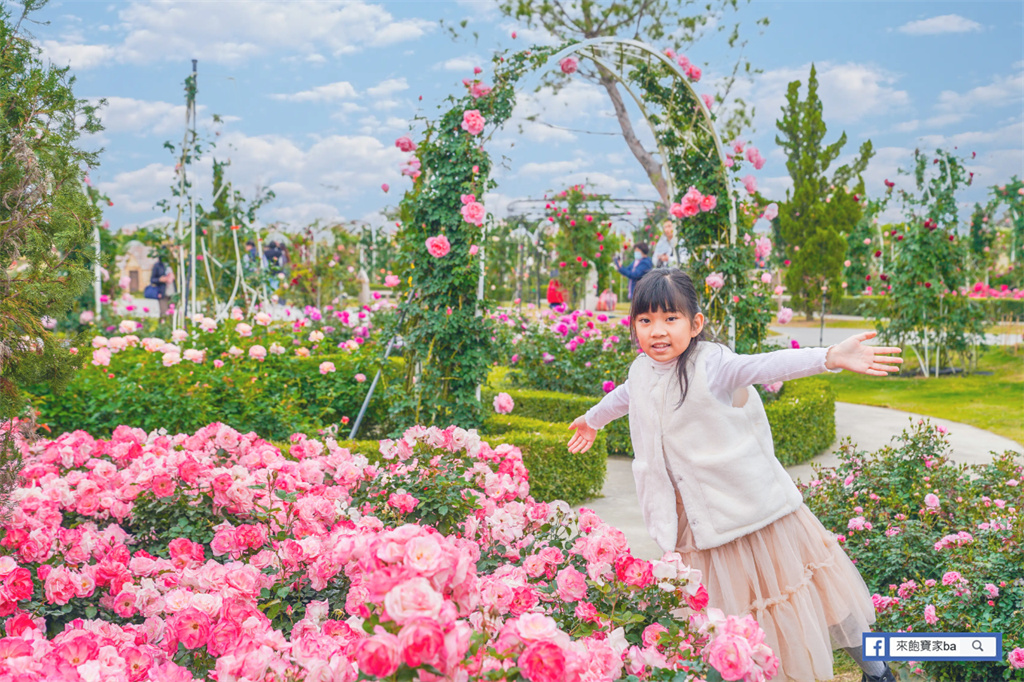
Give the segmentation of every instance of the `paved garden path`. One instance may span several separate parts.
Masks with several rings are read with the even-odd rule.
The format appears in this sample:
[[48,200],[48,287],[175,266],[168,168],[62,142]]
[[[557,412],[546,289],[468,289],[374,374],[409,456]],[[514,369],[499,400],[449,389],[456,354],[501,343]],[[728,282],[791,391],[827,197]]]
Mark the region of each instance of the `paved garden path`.
[[[640,514],[631,467],[631,459],[623,457],[609,457],[603,496],[586,502],[582,505],[594,509],[603,520],[625,532],[635,556],[650,559],[661,557],[662,552],[648,535]],[[899,410],[837,402],[836,407],[837,440],[832,449],[814,458],[812,462],[831,467],[839,462],[833,451],[847,435],[861,450],[874,451],[886,445],[920,416]],[[1008,450],[1024,452],[1021,444],[981,429],[957,422],[929,417],[933,424],[947,427],[953,461],[971,464],[989,462],[992,451],[1001,452]],[[786,468],[795,480],[808,481],[812,475],[811,462]]]

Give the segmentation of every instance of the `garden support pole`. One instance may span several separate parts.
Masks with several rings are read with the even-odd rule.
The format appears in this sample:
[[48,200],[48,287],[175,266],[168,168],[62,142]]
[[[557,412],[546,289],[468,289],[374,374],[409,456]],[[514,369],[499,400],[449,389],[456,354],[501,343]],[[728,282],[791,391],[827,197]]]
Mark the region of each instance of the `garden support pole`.
[[[373,380],[350,432],[349,439],[355,440],[360,426],[382,372],[381,369],[378,369]],[[399,316],[397,327],[400,328],[404,320],[405,314],[414,296],[414,291],[410,291],[406,301],[406,307]],[[394,344],[397,333],[389,340],[383,358],[386,361],[389,356]]]
[[101,237],[98,225],[94,230],[94,237],[96,253],[94,264],[94,284],[95,314],[98,321],[102,311],[102,305],[101,258]]

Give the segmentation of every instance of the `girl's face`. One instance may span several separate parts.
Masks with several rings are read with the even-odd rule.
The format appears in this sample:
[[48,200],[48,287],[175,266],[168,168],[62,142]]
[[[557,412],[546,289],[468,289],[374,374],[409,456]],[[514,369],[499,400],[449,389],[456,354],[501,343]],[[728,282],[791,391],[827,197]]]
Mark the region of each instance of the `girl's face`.
[[704,324],[704,316],[700,313],[695,314],[692,321],[683,313],[674,311],[670,312],[658,311],[639,314],[634,321],[637,339],[643,352],[653,359],[659,361],[667,361],[676,359],[688,348],[692,339],[700,333]]

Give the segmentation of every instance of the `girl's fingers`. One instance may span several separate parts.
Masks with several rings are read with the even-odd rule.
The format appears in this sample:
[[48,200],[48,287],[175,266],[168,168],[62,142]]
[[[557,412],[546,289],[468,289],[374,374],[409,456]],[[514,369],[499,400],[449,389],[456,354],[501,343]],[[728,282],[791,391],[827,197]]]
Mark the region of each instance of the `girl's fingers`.
[[857,335],[854,337],[859,341],[864,341],[872,338],[877,335],[877,331],[868,331]]

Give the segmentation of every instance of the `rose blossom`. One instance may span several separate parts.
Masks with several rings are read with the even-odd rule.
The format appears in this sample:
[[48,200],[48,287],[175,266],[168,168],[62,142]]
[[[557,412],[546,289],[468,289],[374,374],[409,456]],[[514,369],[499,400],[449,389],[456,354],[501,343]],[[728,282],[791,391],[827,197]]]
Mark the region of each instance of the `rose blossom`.
[[450,243],[445,235],[438,235],[440,236],[426,238],[426,246],[429,253],[433,256],[439,258],[447,255],[450,251],[451,247]]
[[359,671],[373,677],[384,678],[391,676],[398,669],[400,662],[400,651],[401,647],[399,638],[394,635],[384,632],[380,632],[360,643],[355,656]]
[[930,493],[925,496],[924,500],[925,506],[931,509],[938,509],[940,505],[940,500],[934,493]]
[[320,364],[319,368],[319,372],[324,375],[335,372],[336,368],[333,362],[325,361]]
[[722,273],[714,272],[705,277],[705,283],[707,286],[717,290],[722,288],[725,282]]
[[393,275],[386,275],[384,282],[385,286],[390,287],[394,287],[400,285],[400,277]]
[[777,321],[779,325],[784,325],[790,322],[793,316],[793,309],[786,307],[781,307],[777,315]]
[[558,572],[556,580],[558,597],[565,602],[571,602],[578,601],[585,598],[587,591],[586,576],[569,565]]
[[461,207],[461,213],[465,221],[477,226],[481,226],[486,216],[486,210],[482,203],[471,201]]
[[399,624],[416,617],[437,618],[444,600],[442,596],[433,588],[427,579],[420,577],[416,577],[408,580],[391,589],[384,597],[384,608],[388,615]]
[[508,393],[502,392],[495,396],[493,403],[494,410],[500,414],[510,414],[514,408],[514,401]]
[[477,135],[483,131],[486,121],[477,109],[464,111],[461,128],[472,135]]
[[435,666],[445,648],[445,638],[440,626],[436,621],[424,618],[415,618],[406,623],[398,634],[398,640],[403,660],[410,668],[415,668],[425,664]]
[[925,606],[924,611],[924,617],[927,624],[932,625],[936,624],[938,621],[935,606],[931,604]]
[[403,152],[411,152],[416,150],[416,144],[407,136],[403,136],[396,139],[395,146],[399,148]]
[[557,645],[547,641],[538,641],[530,644],[518,658],[517,665],[531,682],[562,682],[566,677],[566,662],[565,653]]
[[252,359],[260,361],[264,360],[266,358],[267,352],[266,348],[258,344],[251,347],[248,352],[248,356]]
[[574,74],[578,69],[578,59],[573,56],[567,56],[558,63],[563,73],[568,74]]

